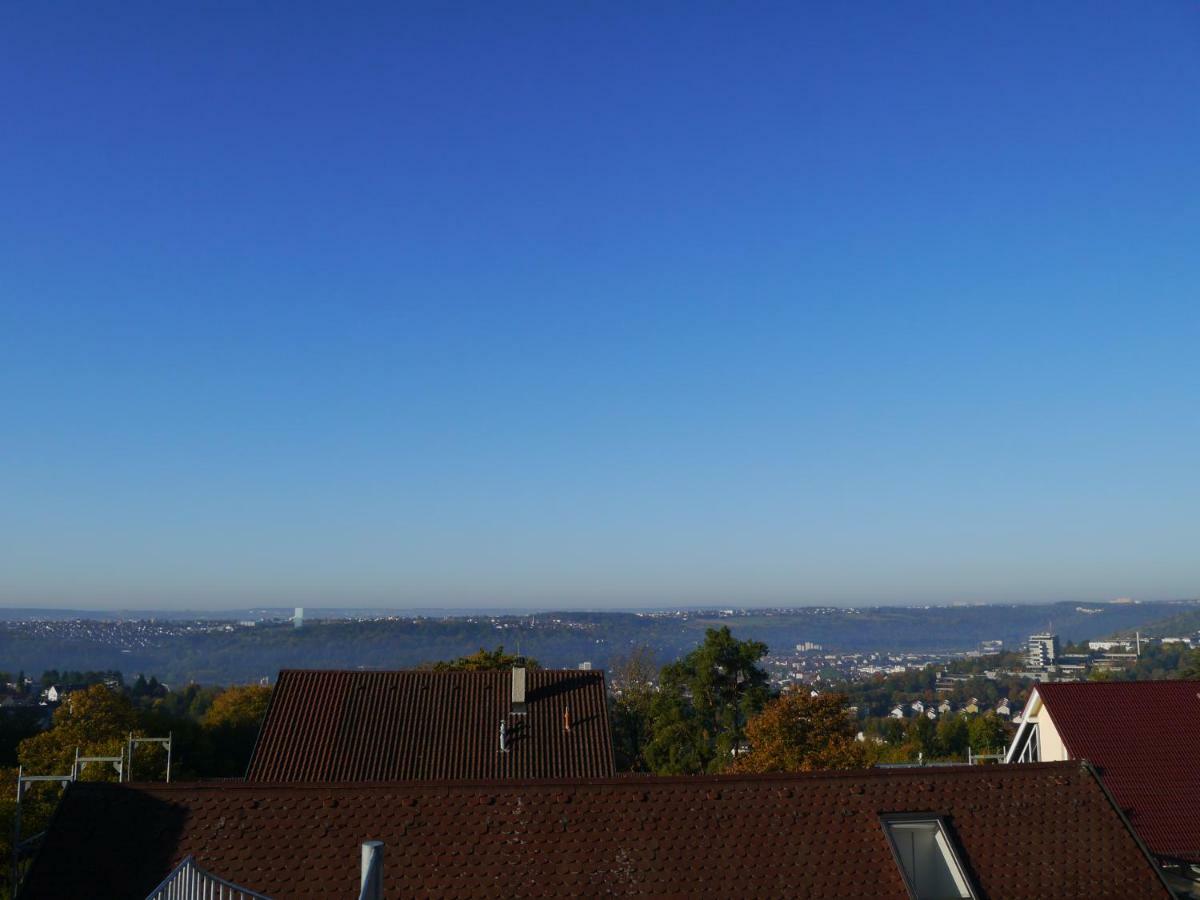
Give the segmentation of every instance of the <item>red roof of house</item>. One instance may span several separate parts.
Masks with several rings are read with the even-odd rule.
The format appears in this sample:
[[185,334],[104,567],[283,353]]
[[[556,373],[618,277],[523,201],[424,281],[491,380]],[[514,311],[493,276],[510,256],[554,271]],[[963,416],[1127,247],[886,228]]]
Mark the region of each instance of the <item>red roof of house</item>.
[[993,898],[1167,899],[1170,893],[1089,769],[1075,762],[771,776],[640,777],[582,781],[520,781],[306,785],[234,784],[123,785],[80,782],[70,785],[27,878],[24,900],[85,896],[95,900],[141,898],[187,855],[213,873],[278,900],[355,896],[358,886],[361,841],[383,840],[385,896],[446,898],[624,896],[711,898],[772,896],[904,900],[908,895],[881,823],[881,814],[904,812],[940,814],[979,896]]
[[[353,671],[285,670],[280,673],[246,776],[254,781],[295,782],[572,777],[606,777],[615,774],[603,671],[527,670],[527,713],[512,714],[512,671]],[[500,752],[499,723],[506,722],[507,752]],[[570,712],[570,730],[564,729],[563,710]]]
[[1036,688],[1072,758],[1090,761],[1153,854],[1200,863],[1200,681],[1149,681],[1139,682],[1040,683]]

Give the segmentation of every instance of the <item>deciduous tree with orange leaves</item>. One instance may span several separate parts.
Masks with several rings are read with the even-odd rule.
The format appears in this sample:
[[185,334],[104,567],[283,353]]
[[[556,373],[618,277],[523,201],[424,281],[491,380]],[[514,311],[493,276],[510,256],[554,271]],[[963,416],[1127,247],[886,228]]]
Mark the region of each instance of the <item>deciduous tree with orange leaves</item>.
[[846,696],[841,694],[820,694],[813,696],[808,690],[788,690],[769,704],[747,724],[748,752],[737,758],[732,770],[746,773],[797,772],[830,769],[861,768],[871,764],[869,748],[855,739],[856,727],[848,709]]

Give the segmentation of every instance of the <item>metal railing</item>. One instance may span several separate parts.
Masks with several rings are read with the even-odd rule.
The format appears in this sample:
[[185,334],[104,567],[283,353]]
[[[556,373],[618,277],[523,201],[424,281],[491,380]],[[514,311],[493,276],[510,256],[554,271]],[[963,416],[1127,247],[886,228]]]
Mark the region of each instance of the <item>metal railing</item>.
[[265,895],[240,886],[212,874],[196,865],[192,856],[188,856],[147,896],[146,900],[272,900]]

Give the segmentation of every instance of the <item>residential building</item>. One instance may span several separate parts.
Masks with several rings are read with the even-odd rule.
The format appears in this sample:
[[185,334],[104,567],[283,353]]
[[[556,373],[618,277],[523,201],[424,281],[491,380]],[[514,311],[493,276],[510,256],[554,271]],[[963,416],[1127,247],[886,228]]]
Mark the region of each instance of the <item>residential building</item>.
[[354,671],[284,670],[280,674],[246,774],[249,781],[321,782],[558,777],[609,777],[615,772],[603,671],[517,669],[482,671]]
[[1030,636],[1027,643],[1026,666],[1031,669],[1045,669],[1055,664],[1060,654],[1060,648],[1058,636],[1050,633],[1041,633]]
[[390,897],[501,897],[638,896],[709,898],[780,896],[896,900],[943,898],[1170,900],[1164,881],[1088,765],[1068,763],[1004,767],[956,767],[790,775],[419,783],[283,785],[252,782],[146,785],[81,782],[70,785],[27,878],[22,900],[87,896],[91,900],[143,898],[180,866],[194,866],[272,900],[358,897],[363,840],[382,842],[382,895]]
[[1086,760],[1097,767],[1103,782],[1153,855],[1158,859],[1181,892],[1200,896],[1200,773],[1200,681],[1149,681],[1040,684],[1032,689],[1017,732],[1004,760],[1010,763],[1066,760]]

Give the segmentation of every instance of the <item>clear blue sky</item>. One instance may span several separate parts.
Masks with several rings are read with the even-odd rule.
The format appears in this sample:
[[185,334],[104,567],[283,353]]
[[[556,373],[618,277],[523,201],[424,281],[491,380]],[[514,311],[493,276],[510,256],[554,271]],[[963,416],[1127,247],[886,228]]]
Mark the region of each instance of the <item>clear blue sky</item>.
[[1197,596],[1200,588],[1200,7],[1196,3],[560,3],[388,4],[221,3],[8,4],[0,15],[0,603],[211,608],[249,603],[598,606],[681,603],[849,603]]

